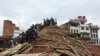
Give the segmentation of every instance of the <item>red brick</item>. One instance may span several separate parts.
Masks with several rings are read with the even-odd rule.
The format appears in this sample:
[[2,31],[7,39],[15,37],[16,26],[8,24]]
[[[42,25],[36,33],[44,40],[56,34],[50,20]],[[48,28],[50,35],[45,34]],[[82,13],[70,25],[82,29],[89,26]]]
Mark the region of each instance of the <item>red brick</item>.
[[16,27],[17,26],[13,23],[11,22],[13,21],[8,20],[4,20],[4,22],[3,26],[4,24],[3,29],[3,36],[13,36],[13,34],[14,30],[18,30],[20,28]]

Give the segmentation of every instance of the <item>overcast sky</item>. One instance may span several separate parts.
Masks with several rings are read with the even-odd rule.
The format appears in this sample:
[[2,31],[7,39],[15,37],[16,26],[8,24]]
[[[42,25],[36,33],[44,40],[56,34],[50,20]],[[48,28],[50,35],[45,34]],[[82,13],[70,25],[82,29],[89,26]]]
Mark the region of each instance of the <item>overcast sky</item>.
[[2,35],[3,25],[3,20],[5,20],[5,19],[13,21],[14,23],[22,29],[24,30],[26,29],[33,24],[38,23],[44,22],[43,21],[43,19],[46,18],[50,18],[52,17],[57,18],[58,24],[59,25],[64,23],[68,21],[70,17],[71,18],[76,18],[78,16],[83,15],[81,16],[86,16],[88,20],[88,22],[90,22],[94,24],[98,24],[99,26],[100,22],[99,23],[100,19],[100,0],[0,0],[0,25],[1,23],[0,28],[0,35]]

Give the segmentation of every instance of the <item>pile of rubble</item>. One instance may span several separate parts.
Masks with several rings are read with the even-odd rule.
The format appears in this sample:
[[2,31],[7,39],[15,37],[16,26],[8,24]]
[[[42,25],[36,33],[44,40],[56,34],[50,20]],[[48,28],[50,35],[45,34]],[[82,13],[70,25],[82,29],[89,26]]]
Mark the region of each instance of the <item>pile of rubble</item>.
[[15,53],[22,47],[28,44],[26,43],[22,44],[19,44],[16,46],[12,48],[6,50],[0,53],[0,56],[9,56]]
[[26,55],[29,54],[27,55],[31,54],[29,55],[32,56],[32,54],[39,54],[36,56],[60,56],[60,54],[64,53],[70,56],[93,56],[91,54],[87,49],[80,41],[75,39],[75,35],[74,35],[70,33],[69,32],[69,31],[61,29],[60,27],[56,26],[49,26],[42,29],[42,30],[38,32],[38,36],[35,41],[34,41],[30,43],[26,44],[17,51],[14,53],[13,54],[13,55],[18,56],[23,56],[21,55],[25,56],[26,53]]
[[46,27],[43,29],[38,33],[39,35],[39,37],[37,41],[39,42],[39,41],[44,44],[48,46],[48,51],[44,53],[46,54],[44,54],[40,55],[43,56],[58,56],[62,53],[65,53],[69,55],[70,56],[91,56],[90,52],[86,49],[84,45],[80,43],[81,42],[77,40],[68,35],[70,33],[66,30],[64,30],[59,27],[55,26],[48,26],[50,27]]

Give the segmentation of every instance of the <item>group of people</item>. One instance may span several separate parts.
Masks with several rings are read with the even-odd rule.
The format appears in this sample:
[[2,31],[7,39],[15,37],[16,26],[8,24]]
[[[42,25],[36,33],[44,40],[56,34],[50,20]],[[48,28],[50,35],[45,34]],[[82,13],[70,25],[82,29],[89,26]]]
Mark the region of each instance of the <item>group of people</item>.
[[22,32],[18,37],[19,41],[17,42],[21,43],[28,42],[32,42],[32,41],[36,42],[37,34],[36,29],[35,31],[34,24],[33,26],[29,28],[26,32]]
[[57,20],[51,17],[49,20],[47,17],[46,21],[44,18],[44,26],[53,26],[57,25]]
[[17,39],[18,41],[18,43],[31,42],[33,41],[36,42],[37,34],[36,29],[37,31],[47,26],[53,26],[57,25],[57,20],[51,17],[50,19],[46,19],[46,21],[44,18],[44,25],[39,24],[33,25],[25,32],[23,32],[19,35]]

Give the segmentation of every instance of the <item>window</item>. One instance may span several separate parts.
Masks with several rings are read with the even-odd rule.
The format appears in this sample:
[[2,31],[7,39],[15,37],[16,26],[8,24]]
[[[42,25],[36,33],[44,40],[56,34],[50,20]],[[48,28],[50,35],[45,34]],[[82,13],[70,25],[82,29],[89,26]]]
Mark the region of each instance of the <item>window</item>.
[[97,29],[96,32],[97,34]]
[[90,29],[90,30],[92,34],[92,29]]
[[95,33],[95,30],[93,30],[93,33]]
[[86,28],[86,30],[89,30],[89,28]]
[[75,34],[75,30],[74,28],[74,32]]
[[84,30],[84,27],[81,27],[81,30]]
[[95,39],[95,35],[94,33],[94,37]]
[[78,29],[77,32],[78,34]]
[[98,34],[96,34],[96,38],[98,38]]
[[91,36],[92,37],[93,37],[92,33]]
[[84,22],[81,22],[81,24],[84,24]]

